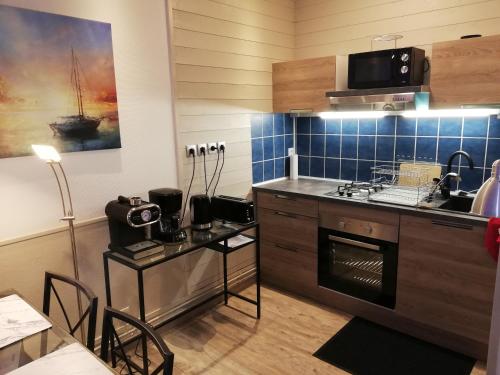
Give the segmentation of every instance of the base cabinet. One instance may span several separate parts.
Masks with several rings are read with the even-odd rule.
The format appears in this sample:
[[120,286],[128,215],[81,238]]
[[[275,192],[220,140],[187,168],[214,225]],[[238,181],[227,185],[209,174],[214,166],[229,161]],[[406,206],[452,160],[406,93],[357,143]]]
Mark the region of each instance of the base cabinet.
[[450,332],[487,346],[489,336],[495,281],[495,264],[483,247],[485,227],[419,217],[401,215],[398,269],[398,280],[396,306],[396,312],[412,320]]

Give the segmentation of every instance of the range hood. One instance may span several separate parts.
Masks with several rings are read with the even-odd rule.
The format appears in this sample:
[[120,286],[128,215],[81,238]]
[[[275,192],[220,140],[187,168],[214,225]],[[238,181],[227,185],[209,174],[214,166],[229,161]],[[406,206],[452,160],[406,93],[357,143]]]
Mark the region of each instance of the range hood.
[[370,105],[372,109],[379,108],[387,110],[399,110],[412,108],[416,93],[421,92],[429,92],[429,86],[408,86],[404,87],[397,87],[370,89],[343,90],[339,91],[331,91],[326,93],[326,97],[328,97],[332,106],[359,106]]

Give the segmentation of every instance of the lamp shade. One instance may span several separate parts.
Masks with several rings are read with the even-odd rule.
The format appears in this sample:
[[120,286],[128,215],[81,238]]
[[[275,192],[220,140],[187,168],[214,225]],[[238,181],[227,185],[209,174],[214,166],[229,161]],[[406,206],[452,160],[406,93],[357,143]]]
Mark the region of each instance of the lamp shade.
[[61,160],[61,156],[53,146],[45,145],[32,145],[32,148],[36,155],[41,159],[49,163],[52,162],[60,162]]

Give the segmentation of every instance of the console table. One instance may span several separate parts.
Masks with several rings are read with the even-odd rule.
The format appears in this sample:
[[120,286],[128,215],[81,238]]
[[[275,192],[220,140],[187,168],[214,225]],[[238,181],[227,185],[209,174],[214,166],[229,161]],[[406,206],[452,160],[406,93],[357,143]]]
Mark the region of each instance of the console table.
[[[190,227],[186,228],[187,240],[179,244],[168,244],[158,245],[163,247],[162,251],[143,258],[135,260],[113,251],[107,251],[103,253],[106,296],[107,305],[112,307],[112,296],[110,282],[109,259],[137,272],[137,279],[140,319],[146,323],[145,294],[143,276],[144,271],[151,268],[185,255],[202,248],[206,248],[223,254],[223,272],[224,286],[222,291],[171,317],[155,325],[154,329],[162,326],[190,312],[204,304],[223,295],[226,306],[230,295],[256,305],[256,315],[259,320],[261,314],[260,281],[260,261],[259,232],[259,223],[254,223],[243,225],[214,221],[213,228],[207,231],[192,231]],[[227,255],[252,244],[256,244],[256,301],[228,290]],[[228,243],[230,239],[252,229],[256,230],[254,236],[244,235],[252,240],[237,247],[229,247]]]

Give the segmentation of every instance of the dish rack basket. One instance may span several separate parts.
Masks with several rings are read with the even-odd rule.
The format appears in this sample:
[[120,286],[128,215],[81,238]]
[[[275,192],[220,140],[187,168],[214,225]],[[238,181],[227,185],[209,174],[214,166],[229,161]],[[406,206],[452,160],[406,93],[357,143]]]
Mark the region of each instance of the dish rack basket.
[[382,185],[383,189],[377,191],[369,195],[368,199],[374,201],[410,206],[418,206],[424,199],[428,197],[434,185],[433,178],[439,178],[441,168],[439,165],[427,163],[419,163],[403,161],[398,161],[397,163],[377,166],[371,168],[373,180],[370,182]]

